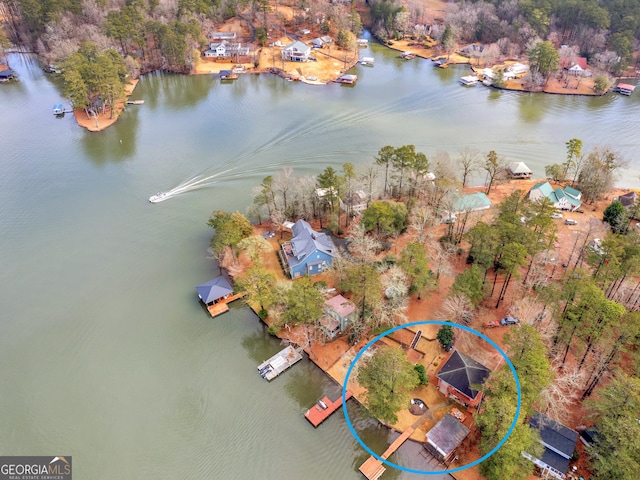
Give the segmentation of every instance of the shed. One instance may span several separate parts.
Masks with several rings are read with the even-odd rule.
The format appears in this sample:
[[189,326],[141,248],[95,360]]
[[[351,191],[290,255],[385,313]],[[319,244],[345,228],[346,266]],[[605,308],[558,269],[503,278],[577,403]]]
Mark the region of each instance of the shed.
[[452,415],[448,413],[425,435],[425,440],[424,447],[440,461],[447,462],[453,457],[455,450],[469,434],[470,430]]

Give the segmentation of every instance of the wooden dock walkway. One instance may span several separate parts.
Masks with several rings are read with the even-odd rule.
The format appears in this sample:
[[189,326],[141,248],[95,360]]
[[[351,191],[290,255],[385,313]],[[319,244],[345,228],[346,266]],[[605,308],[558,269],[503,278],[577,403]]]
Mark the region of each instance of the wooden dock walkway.
[[[413,433],[431,414],[428,410],[422,416],[402,433],[387,449],[380,457],[385,460],[399,448]],[[359,467],[360,472],[369,480],[377,480],[387,470],[383,465],[382,461],[373,456],[372,456]]]
[[258,370],[261,376],[268,381],[270,381],[299,361],[303,358],[301,349],[296,349],[290,345],[258,366]]
[[210,305],[206,307],[212,317],[214,317],[226,312],[229,311],[228,303],[232,302],[242,297],[242,294],[235,294]]
[[[309,409],[308,409],[304,415],[307,420],[315,427],[316,427],[325,420],[333,413],[341,407],[342,403],[342,394],[335,401],[331,401],[328,397],[324,397]],[[352,397],[352,391],[347,391],[345,396],[347,401]]]

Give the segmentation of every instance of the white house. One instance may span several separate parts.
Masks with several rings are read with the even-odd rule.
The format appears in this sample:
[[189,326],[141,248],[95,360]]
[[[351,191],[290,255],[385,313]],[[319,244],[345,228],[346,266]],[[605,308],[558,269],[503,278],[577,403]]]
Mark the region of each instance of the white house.
[[288,61],[304,62],[309,60],[309,56],[311,52],[311,47],[307,45],[300,41],[296,41],[284,47],[281,53],[283,60]]
[[527,73],[530,69],[531,68],[527,65],[519,63],[516,63],[512,65],[507,67],[506,71],[510,72],[517,76],[517,75],[521,75]]
[[565,210],[571,210],[573,211],[579,208],[581,204],[581,192],[573,188],[568,186],[563,189],[559,187],[554,190],[548,181],[543,183],[538,183],[532,187],[529,193],[529,197],[532,202],[538,201],[544,198],[548,198],[553,204],[555,208]]
[[245,56],[249,54],[249,47],[242,47],[242,43],[231,43],[224,40],[220,42],[211,43],[209,48],[204,53],[205,57],[226,58],[238,56]]

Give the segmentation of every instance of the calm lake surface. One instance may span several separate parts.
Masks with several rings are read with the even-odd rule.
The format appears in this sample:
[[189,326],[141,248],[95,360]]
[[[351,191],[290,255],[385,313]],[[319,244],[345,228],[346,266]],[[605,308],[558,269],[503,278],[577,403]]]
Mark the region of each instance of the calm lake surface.
[[[0,86],[0,282],[0,385],[0,455],[72,455],[78,479],[205,479],[362,478],[356,468],[369,456],[351,435],[340,412],[314,431],[302,413],[325,393],[334,398],[340,390],[306,359],[269,384],[259,376],[255,366],[281,348],[249,310],[236,303],[230,313],[212,320],[198,304],[194,286],[219,275],[206,251],[212,231],[205,224],[213,209],[245,211],[253,185],[287,165],[299,174],[316,174],[328,165],[369,162],[383,145],[413,144],[428,156],[442,149],[455,155],[462,146],[473,146],[484,152],[493,149],[510,160],[524,161],[541,177],[546,163],[563,161],[567,139],[579,137],[587,148],[606,143],[621,151],[632,162],[620,185],[640,188],[640,95],[589,98],[509,93],[480,87],[464,88],[455,83],[465,69],[434,69],[428,60],[400,61],[396,53],[375,45],[360,53],[376,57],[376,66],[355,68],[360,80],[354,89],[333,84],[320,87],[288,82],[270,75],[244,76],[231,85],[221,85],[216,76],[147,75],[140,82],[133,96],[146,104],[129,108],[114,126],[98,134],[79,129],[70,115],[58,120],[51,115],[51,106],[62,101],[58,83],[26,56],[11,55],[10,62],[21,81]],[[382,452],[391,440],[350,401],[350,415],[362,437],[374,450]],[[154,206],[146,201],[151,194],[179,186],[190,179],[199,182],[194,189]],[[409,448],[393,458],[420,470],[418,455]],[[423,477],[388,469],[384,479]]]

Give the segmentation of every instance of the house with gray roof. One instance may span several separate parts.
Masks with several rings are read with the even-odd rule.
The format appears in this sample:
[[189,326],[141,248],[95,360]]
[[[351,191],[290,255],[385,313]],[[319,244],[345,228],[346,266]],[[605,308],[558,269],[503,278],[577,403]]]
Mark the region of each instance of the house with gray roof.
[[577,209],[581,206],[581,192],[578,190],[568,186],[564,188],[558,187],[554,189],[549,182],[535,184],[531,189],[529,193],[529,198],[533,203],[547,197],[553,204],[556,209],[569,210],[573,211]]
[[285,269],[292,279],[305,275],[312,275],[321,273],[329,267],[332,263],[333,259],[337,254],[337,250],[331,238],[326,234],[321,232],[317,232],[312,229],[308,222],[299,219],[292,227],[292,239],[288,242],[283,243],[280,253]]
[[281,52],[282,60],[289,61],[304,62],[309,60],[309,56],[311,52],[312,48],[304,43],[300,41],[296,41],[284,47]]
[[482,384],[492,371],[469,356],[462,353],[455,349],[448,360],[444,363],[436,376],[438,380],[437,385],[440,392],[446,396],[455,400],[467,407],[478,407],[483,393],[476,389]]
[[425,439],[424,448],[428,450],[434,457],[443,462],[447,462],[451,460],[454,454],[455,450],[467,436],[471,431],[457,419],[448,413],[425,435]]
[[579,435],[577,432],[546,416],[540,413],[536,412],[529,421],[529,427],[538,431],[544,450],[540,459],[526,452],[522,452],[523,456],[532,462],[541,469],[543,478],[549,478],[562,479],[566,478],[566,473],[568,469],[570,460],[573,455]]

